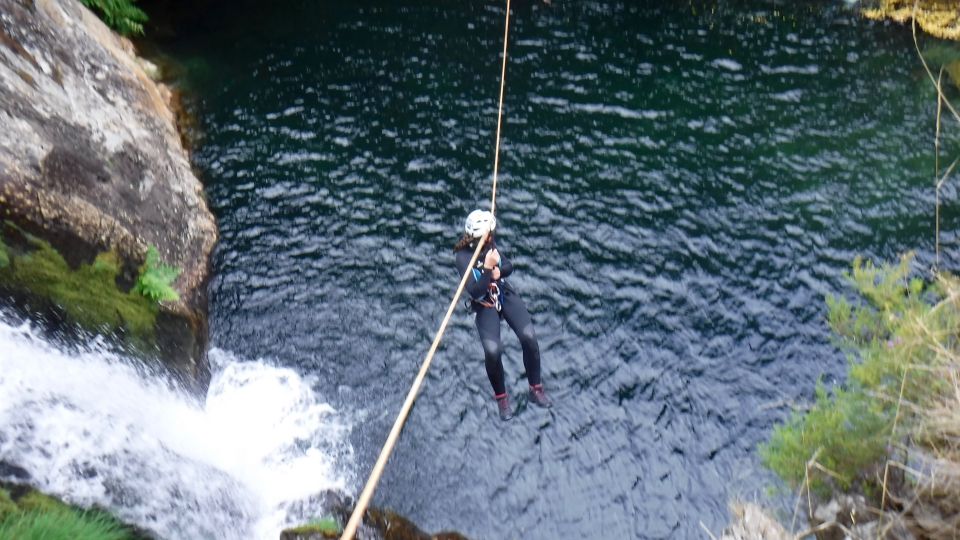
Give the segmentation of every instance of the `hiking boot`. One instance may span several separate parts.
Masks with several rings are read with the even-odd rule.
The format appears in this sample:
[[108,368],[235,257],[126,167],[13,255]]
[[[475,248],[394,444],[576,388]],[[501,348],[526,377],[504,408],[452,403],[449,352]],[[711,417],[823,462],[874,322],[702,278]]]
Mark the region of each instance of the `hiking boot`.
[[513,416],[509,401],[508,395],[506,393],[497,395],[495,397],[497,404],[500,419],[504,421],[510,420]]
[[552,402],[545,394],[542,384],[530,386],[529,396],[531,402],[542,408],[548,408],[552,407]]

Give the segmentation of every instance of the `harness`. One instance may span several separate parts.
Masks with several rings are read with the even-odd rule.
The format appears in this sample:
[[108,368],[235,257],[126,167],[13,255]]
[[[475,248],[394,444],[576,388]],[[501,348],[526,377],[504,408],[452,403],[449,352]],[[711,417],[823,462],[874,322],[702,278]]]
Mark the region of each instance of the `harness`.
[[478,304],[488,308],[495,308],[499,313],[502,308],[502,293],[497,283],[493,282],[488,286],[487,296],[481,300],[473,300]]
[[[488,308],[494,308],[501,313],[503,296],[503,292],[495,281],[492,281],[488,287],[486,296],[480,300],[470,299],[466,301],[465,305],[469,311],[474,311],[472,303]],[[475,267],[473,271],[478,272],[482,270],[484,253],[478,259]]]

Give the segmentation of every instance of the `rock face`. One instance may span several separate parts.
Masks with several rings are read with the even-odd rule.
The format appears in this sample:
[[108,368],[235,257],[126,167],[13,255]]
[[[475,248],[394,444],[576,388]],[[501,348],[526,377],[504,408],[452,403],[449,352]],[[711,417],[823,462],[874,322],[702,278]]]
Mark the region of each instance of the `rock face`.
[[216,225],[203,197],[202,186],[192,171],[163,89],[147,77],[129,42],[114,35],[99,19],[75,0],[0,0],[0,220],[14,222],[19,228],[50,243],[71,266],[91,263],[99,252],[115,251],[124,269],[118,283],[125,280],[129,289],[150,245],[156,246],[164,262],[182,270],[174,285],[181,299],[162,303],[157,319],[157,343],[165,359],[173,359],[176,369],[195,381],[209,377],[203,355],[206,344],[206,284],[209,273],[209,256],[217,238]]

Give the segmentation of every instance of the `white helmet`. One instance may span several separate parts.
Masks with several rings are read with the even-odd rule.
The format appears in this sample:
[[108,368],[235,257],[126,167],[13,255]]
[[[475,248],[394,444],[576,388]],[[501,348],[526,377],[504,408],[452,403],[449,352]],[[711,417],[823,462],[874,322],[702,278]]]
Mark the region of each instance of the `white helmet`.
[[477,209],[471,212],[468,216],[465,223],[465,233],[475,238],[481,238],[485,232],[494,230],[496,226],[496,221],[495,217],[491,212]]

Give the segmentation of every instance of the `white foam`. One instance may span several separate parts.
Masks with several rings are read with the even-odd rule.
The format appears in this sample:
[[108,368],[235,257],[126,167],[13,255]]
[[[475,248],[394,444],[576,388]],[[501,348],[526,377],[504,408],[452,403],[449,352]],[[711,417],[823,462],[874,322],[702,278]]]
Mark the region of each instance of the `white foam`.
[[729,71],[738,72],[742,70],[742,65],[738,62],[732,59],[726,58],[720,58],[710,62],[714,67],[721,68]]
[[109,352],[95,341],[80,351],[67,352],[44,341],[29,325],[13,325],[0,312],[0,459],[28,470],[35,486],[79,504],[105,506],[125,520],[150,529],[163,538],[276,539],[282,527],[288,525],[287,508],[295,503],[308,513],[318,510],[303,501],[324,489],[344,489],[349,479],[348,464],[352,462],[348,423],[315,392],[316,382],[265,360],[245,361],[217,348],[209,353],[214,373],[205,404],[199,404],[156,376],[148,376],[130,360]]

